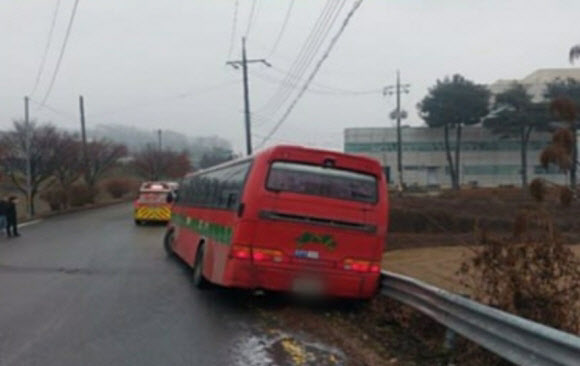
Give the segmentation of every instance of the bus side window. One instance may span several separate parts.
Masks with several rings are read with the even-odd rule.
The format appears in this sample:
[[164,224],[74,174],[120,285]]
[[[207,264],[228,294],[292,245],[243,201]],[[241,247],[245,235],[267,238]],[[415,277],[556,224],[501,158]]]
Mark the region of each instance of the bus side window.
[[210,182],[210,195],[209,204],[214,207],[218,207],[219,198],[219,181],[217,178],[213,178]]
[[221,208],[226,208],[227,204],[227,201],[224,195],[225,187],[225,182],[221,179],[217,184],[216,203],[216,207]]
[[229,209],[231,209],[237,207],[238,197],[238,193],[233,191],[230,191],[227,198],[227,203],[226,207]]
[[188,198],[187,202],[192,205],[198,203],[198,190],[199,178],[194,176],[189,185],[188,192],[187,196]]

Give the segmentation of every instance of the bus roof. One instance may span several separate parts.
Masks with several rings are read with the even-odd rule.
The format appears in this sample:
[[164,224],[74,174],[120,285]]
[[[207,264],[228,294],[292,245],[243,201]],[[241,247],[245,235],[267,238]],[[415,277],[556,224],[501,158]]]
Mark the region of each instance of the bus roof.
[[321,159],[320,163],[327,161],[334,161],[338,160],[342,163],[345,163],[346,167],[379,175],[381,174],[381,170],[380,165],[377,160],[365,156],[349,154],[337,151],[315,148],[305,147],[297,145],[278,145],[258,151],[249,156],[233,160],[208,168],[187,174],[185,177],[196,175],[209,172],[254,159],[256,157],[266,155],[272,158],[296,158],[299,156],[316,155]]

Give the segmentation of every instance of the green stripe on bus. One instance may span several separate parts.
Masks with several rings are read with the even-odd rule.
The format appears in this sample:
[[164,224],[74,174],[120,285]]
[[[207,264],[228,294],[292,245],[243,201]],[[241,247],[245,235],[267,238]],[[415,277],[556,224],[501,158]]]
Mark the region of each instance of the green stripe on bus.
[[200,235],[218,242],[226,244],[231,244],[232,228],[215,223],[193,218],[178,214],[172,213],[172,222],[182,228],[186,228],[195,232]]

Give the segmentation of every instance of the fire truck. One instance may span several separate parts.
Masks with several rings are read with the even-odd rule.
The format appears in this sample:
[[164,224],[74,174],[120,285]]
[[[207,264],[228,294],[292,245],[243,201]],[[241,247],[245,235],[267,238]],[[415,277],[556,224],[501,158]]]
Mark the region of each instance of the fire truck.
[[171,217],[171,205],[175,196],[178,186],[177,182],[166,182],[155,181],[142,183],[139,191],[139,195],[134,204],[134,216],[135,224],[140,225],[150,222],[168,222]]

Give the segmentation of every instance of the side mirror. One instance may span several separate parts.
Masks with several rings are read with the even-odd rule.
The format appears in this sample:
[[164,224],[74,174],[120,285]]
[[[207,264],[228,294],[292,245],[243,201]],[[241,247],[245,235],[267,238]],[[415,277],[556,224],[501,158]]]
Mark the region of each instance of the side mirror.
[[174,201],[174,197],[173,192],[172,194],[171,192],[167,194],[166,202],[168,203],[172,203]]

